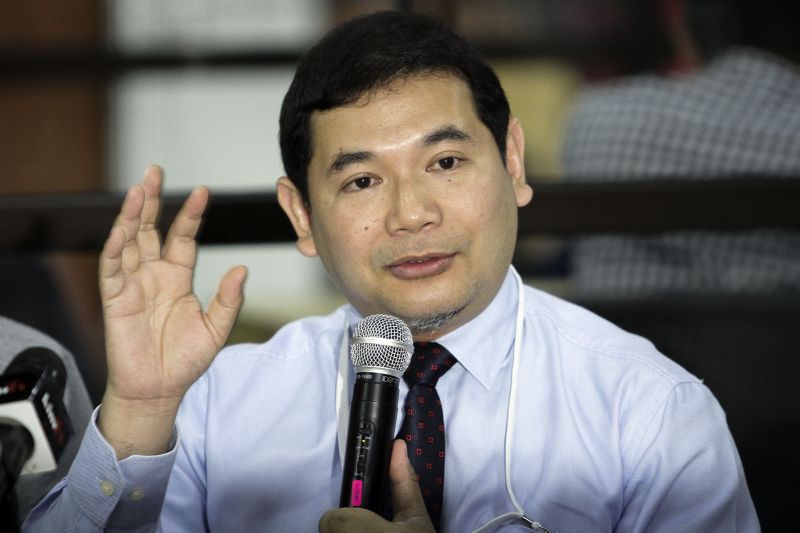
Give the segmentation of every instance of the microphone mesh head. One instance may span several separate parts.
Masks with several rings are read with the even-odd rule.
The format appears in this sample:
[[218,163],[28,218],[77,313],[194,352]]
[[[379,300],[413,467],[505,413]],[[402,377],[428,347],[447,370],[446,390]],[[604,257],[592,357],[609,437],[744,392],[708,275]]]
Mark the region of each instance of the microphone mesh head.
[[362,366],[381,367],[400,373],[404,372],[408,366],[413,352],[413,339],[409,328],[403,321],[391,315],[375,314],[366,317],[356,325],[351,343],[350,350],[352,364],[356,367]]

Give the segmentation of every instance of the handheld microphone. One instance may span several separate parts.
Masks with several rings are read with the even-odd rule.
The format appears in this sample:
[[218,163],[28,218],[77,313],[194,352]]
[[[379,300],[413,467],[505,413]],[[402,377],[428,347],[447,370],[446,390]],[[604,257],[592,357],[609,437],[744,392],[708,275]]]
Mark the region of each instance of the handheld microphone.
[[413,340],[408,326],[401,320],[393,316],[377,314],[364,318],[355,328],[350,347],[351,358],[356,374],[350,413],[342,485],[340,495],[340,507],[361,507],[383,515],[388,495],[388,472],[397,413],[400,379],[408,366],[413,352]]
[[0,378],[0,449],[4,473],[14,481],[20,475],[51,471],[57,469],[57,462],[72,433],[72,426],[63,403],[63,398],[66,381],[66,370],[62,359],[50,349],[42,347],[32,347],[21,352],[14,358]]

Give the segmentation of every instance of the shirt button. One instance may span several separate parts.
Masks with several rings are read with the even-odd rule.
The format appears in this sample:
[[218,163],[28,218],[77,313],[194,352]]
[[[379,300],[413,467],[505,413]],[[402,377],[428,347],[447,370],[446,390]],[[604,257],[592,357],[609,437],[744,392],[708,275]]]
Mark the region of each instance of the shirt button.
[[139,501],[144,497],[144,493],[143,489],[137,488],[135,488],[130,491],[128,496],[129,500],[135,502]]
[[107,496],[110,496],[114,494],[114,485],[110,482],[106,480],[104,480],[100,482],[100,489],[103,494]]

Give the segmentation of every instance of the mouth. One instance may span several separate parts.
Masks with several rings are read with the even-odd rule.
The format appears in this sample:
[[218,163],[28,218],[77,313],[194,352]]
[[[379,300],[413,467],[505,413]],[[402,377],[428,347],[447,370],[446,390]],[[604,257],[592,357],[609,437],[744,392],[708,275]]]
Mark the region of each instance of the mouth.
[[427,255],[403,257],[389,265],[386,268],[396,277],[403,280],[414,280],[434,276],[440,274],[449,268],[454,259],[455,254],[427,254]]

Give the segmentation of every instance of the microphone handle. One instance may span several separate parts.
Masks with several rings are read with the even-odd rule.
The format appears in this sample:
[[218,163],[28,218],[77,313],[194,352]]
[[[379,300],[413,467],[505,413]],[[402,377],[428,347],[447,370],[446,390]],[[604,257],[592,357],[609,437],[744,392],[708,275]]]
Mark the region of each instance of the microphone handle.
[[340,498],[340,507],[359,507],[368,509],[379,514],[384,514],[389,491],[389,464],[394,437],[399,393],[399,378],[386,374],[371,372],[357,372],[350,412],[344,469]]

